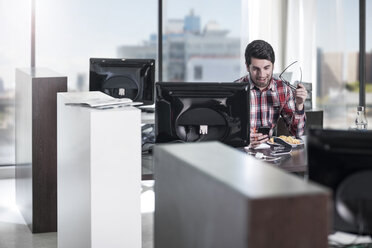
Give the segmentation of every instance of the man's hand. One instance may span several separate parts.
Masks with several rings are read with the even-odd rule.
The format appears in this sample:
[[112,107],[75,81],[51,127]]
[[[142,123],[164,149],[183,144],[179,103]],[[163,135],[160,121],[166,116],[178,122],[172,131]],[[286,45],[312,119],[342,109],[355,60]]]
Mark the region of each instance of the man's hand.
[[296,109],[301,111],[304,107],[304,103],[307,97],[307,91],[304,85],[302,84],[298,84],[297,88],[295,92],[296,105]]
[[250,135],[250,147],[253,148],[254,148],[258,146],[263,143],[267,142],[269,139],[268,135],[265,135],[261,133],[257,133],[251,132]]

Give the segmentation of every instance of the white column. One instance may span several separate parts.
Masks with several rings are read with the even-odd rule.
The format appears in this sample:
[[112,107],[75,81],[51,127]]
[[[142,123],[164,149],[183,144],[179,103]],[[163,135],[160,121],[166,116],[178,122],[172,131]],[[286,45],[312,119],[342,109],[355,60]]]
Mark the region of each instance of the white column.
[[[275,52],[276,61],[275,62],[274,72],[279,72],[283,69],[283,58],[285,50],[285,35],[286,29],[285,25],[286,11],[286,0],[241,0],[242,10],[242,15],[241,46],[242,54],[244,54],[247,44],[254,40],[261,39],[266,41],[271,44]],[[244,71],[246,72],[245,66]]]
[[79,93],[58,93],[57,121],[58,153],[57,157],[58,223],[58,248],[91,248],[141,247],[141,214],[140,210],[141,172],[141,111],[133,107],[101,110],[76,106],[66,106],[65,103],[71,95],[76,98],[77,94],[89,94],[89,92]]
[[312,83],[312,91],[313,107],[315,107],[316,101],[317,83],[316,78],[317,80],[317,63],[316,58],[317,54],[316,45],[316,21],[317,17],[316,13],[317,3],[315,0],[288,0],[288,5],[287,28],[285,63],[288,65],[294,61],[299,61],[302,71],[302,78],[303,82],[308,82]]

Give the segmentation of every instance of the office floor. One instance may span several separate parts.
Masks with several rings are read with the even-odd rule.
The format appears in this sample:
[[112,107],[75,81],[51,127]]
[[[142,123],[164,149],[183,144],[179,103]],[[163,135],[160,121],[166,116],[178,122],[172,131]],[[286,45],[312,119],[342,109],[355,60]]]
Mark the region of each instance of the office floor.
[[[10,167],[0,167],[0,248],[57,248],[57,233],[52,233],[32,234],[26,225],[15,203],[15,191],[14,168]],[[142,184],[141,201],[142,223],[142,248],[153,248],[153,218],[154,204],[153,181],[143,181]]]

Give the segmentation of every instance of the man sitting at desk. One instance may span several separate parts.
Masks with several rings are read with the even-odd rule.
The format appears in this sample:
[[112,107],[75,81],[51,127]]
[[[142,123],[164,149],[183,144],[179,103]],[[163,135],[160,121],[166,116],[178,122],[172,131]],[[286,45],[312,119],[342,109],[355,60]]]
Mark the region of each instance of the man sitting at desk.
[[275,58],[274,50],[270,44],[262,40],[255,40],[248,44],[245,51],[245,61],[248,74],[234,82],[250,82],[250,123],[251,127],[250,140],[251,147],[255,147],[260,144],[268,141],[269,135],[256,132],[258,128],[264,126],[269,126],[271,129],[270,134],[272,134],[274,128],[277,124],[280,114],[288,127],[290,133],[298,138],[304,133],[305,123],[304,103],[307,96],[307,92],[305,88],[302,84],[298,84],[297,88],[294,92],[288,85],[281,81],[273,78],[273,73]]

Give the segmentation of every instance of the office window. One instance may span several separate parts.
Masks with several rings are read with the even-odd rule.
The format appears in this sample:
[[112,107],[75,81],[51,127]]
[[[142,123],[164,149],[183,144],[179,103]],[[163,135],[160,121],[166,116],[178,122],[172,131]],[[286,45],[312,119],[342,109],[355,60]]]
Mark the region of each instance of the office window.
[[157,58],[157,1],[151,0],[136,1],[126,0],[109,0],[105,1],[89,0],[68,0],[64,1],[50,0],[36,0],[36,65],[40,67],[46,67],[68,76],[68,89],[81,91],[89,89],[89,58],[93,57],[104,58]]
[[198,1],[194,0],[185,1],[181,0],[171,0],[164,2],[163,11],[163,80],[166,81],[232,81],[240,77],[244,73],[235,69],[240,66],[243,55],[240,49],[241,29],[241,1],[215,0]]
[[31,35],[30,31],[31,7],[31,0],[19,0],[17,1],[0,1],[0,31],[1,35],[0,58],[0,165],[9,165],[15,163],[14,128],[15,109],[14,107],[15,85],[15,68],[30,67],[30,45]]
[[353,125],[354,118],[356,114],[356,108],[359,102],[359,88],[358,90],[359,79],[359,1],[349,0],[336,1],[330,0],[318,0],[317,13],[317,24],[316,28],[317,46],[317,90],[316,94],[317,100],[317,108],[324,110],[324,126],[334,128],[348,128]]

